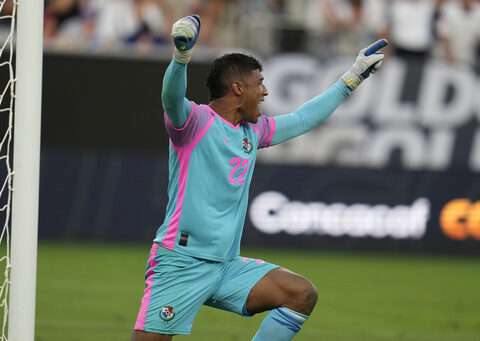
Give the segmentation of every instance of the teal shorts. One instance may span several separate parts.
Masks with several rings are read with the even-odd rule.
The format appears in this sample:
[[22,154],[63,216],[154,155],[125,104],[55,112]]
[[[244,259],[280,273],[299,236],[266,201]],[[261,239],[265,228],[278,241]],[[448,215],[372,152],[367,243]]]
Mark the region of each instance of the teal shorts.
[[135,330],[171,335],[182,334],[190,335],[191,330],[195,316],[201,306],[206,305],[236,313],[245,317],[250,317],[245,308],[248,295],[257,282],[269,272],[279,266],[256,259],[247,258],[239,256],[231,260],[223,262],[217,262],[200,259],[181,254],[164,248],[154,243],[149,256],[145,277],[146,281],[146,286],[135,326]]

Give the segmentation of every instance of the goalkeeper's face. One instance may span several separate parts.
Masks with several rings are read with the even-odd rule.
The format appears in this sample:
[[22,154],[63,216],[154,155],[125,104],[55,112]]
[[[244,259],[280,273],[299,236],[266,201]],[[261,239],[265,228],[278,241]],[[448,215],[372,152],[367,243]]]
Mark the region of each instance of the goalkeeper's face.
[[245,90],[243,107],[244,109],[243,115],[243,119],[247,121],[252,123],[256,123],[261,113],[258,106],[264,101],[264,97],[268,95],[268,91],[263,83],[264,78],[259,69],[252,71],[249,75],[245,77],[244,81],[245,85]]

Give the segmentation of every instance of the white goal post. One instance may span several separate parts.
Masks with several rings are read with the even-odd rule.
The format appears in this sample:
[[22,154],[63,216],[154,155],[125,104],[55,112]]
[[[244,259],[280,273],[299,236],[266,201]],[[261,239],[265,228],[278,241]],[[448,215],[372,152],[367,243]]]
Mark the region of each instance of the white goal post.
[[8,341],[34,341],[37,249],[40,146],[41,103],[43,35],[43,0],[17,0],[17,4],[16,69],[14,127],[13,185],[12,208],[11,259],[11,274],[8,325]]

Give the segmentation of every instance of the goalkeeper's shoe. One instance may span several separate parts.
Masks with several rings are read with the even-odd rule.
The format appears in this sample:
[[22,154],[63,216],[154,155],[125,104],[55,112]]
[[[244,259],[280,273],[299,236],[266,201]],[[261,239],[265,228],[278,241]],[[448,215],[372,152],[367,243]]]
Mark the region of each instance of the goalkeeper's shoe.
[[192,55],[194,45],[197,41],[198,37],[200,31],[201,23],[200,17],[196,14],[192,14],[179,20],[172,26],[172,38],[174,42],[175,46],[173,57],[176,61],[183,64],[188,63]]
[[381,66],[384,56],[380,49],[386,46],[389,42],[385,39],[382,39],[361,50],[350,70],[345,73],[340,79],[350,90],[354,90],[364,79],[368,78],[371,73],[375,73]]

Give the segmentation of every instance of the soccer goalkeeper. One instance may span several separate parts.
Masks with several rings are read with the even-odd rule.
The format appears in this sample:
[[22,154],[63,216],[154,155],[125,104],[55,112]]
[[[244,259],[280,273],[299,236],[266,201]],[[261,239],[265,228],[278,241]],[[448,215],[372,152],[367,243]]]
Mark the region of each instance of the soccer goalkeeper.
[[172,36],[175,46],[172,60],[164,75],[162,96],[166,129],[170,138],[168,202],[165,220],[158,230],[148,260],[146,274],[146,287],[132,337],[133,341],[171,340],[175,334],[189,334],[197,311],[204,304],[248,317],[266,310],[270,311],[253,337],[254,341],[291,340],[308,318],[317,301],[317,289],[309,280],[284,268],[256,259],[244,258],[239,255],[241,238],[247,206],[249,188],[258,149],[277,144],[308,132],[329,117],[333,112],[360,83],[380,67],[383,55],[379,50],[388,43],[383,39],[361,51],[352,67],[331,87],[290,114],[271,118],[263,115],[258,107],[269,93],[263,83],[262,66],[254,57],[237,53],[227,54],[215,60],[211,66],[206,83],[210,93],[210,104],[200,105],[186,100],[187,67],[200,31],[201,23],[197,14],[180,19],[173,25]]

